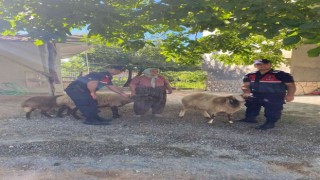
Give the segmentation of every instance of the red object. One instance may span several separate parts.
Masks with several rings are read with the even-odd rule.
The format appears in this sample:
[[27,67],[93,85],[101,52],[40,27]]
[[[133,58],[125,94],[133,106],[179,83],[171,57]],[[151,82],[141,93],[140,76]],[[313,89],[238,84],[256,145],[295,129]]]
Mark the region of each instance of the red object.
[[320,95],[320,89],[318,89],[314,91],[306,95]]

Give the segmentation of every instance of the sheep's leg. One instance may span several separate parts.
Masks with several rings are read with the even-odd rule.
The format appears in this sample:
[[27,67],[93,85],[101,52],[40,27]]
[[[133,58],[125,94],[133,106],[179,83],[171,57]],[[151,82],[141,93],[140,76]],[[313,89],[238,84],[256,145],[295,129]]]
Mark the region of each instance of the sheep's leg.
[[208,124],[212,124],[215,118],[215,117],[214,113],[210,118],[209,116],[210,120],[209,119]]
[[60,107],[57,113],[57,117],[61,117],[60,118],[64,117],[63,113],[67,108],[67,114],[65,115],[69,115],[70,113],[70,108],[67,107],[67,106],[64,106]]
[[207,118],[211,118],[211,117],[207,111],[203,110],[202,112],[201,110],[202,115]]
[[179,114],[179,117],[183,117],[185,115],[186,109],[184,108],[182,108]]
[[78,108],[73,108],[75,109],[71,110],[71,115],[76,119],[81,119],[81,117],[77,115]]
[[41,114],[49,118],[52,118],[52,116],[47,113],[49,112],[42,110],[41,109]]
[[67,111],[66,115],[70,115],[72,113],[72,109],[70,107],[66,106]]
[[69,107],[67,107],[67,111],[66,115],[71,115],[72,111],[73,110]]
[[227,114],[228,120],[228,121],[231,125],[233,123],[232,116],[231,114]]
[[121,117],[118,112],[118,107],[114,106],[112,108],[111,106],[112,115],[113,113],[113,118],[117,118]]
[[33,109],[33,108],[28,112],[26,114],[26,118],[29,119],[30,119],[31,113],[32,112],[36,109]]
[[56,116],[62,118],[64,116],[62,115],[64,111],[64,107],[60,107],[62,108],[59,108]]

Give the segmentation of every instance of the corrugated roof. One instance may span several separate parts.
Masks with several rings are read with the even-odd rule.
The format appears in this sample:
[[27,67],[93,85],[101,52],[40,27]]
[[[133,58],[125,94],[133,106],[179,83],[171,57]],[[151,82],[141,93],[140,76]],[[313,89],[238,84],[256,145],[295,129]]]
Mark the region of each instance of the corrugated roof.
[[[63,43],[57,43],[57,47],[59,48],[60,52],[60,57],[63,58],[68,58],[80,53],[89,49],[90,47],[87,43],[83,42],[80,41],[82,37],[81,35],[74,35],[72,36],[68,36],[67,41]],[[0,34],[0,43],[4,44],[8,43],[13,42],[16,44],[28,43],[33,44],[33,40],[29,37],[26,35],[6,36],[1,36]]]
[[[29,36],[25,35],[7,36],[1,36],[0,34],[0,41],[15,41],[20,42],[18,41],[23,42],[31,42],[33,41]],[[71,43],[76,42],[80,42],[80,40],[82,36],[80,35],[71,35],[73,36],[68,36],[67,38],[67,42]]]
[[1,36],[0,34],[0,41],[15,41],[26,42],[31,41],[30,38],[30,37],[22,35],[10,36]]

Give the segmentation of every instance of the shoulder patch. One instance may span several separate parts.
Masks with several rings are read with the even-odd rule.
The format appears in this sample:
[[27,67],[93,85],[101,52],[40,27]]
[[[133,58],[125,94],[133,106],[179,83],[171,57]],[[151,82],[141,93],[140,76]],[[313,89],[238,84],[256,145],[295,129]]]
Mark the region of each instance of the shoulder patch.
[[111,80],[109,76],[105,76],[100,82],[106,84],[110,83]]
[[273,73],[279,73],[283,71],[277,70],[273,70]]

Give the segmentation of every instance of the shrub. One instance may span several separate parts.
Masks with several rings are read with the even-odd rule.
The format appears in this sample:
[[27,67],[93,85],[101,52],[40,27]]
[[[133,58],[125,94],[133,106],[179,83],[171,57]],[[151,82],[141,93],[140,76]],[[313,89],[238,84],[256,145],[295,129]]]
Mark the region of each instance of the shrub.
[[161,74],[166,77],[174,88],[179,89],[200,89],[205,90],[206,88],[206,79],[207,75],[206,72],[200,71],[182,71],[176,72],[172,71],[162,72]]

